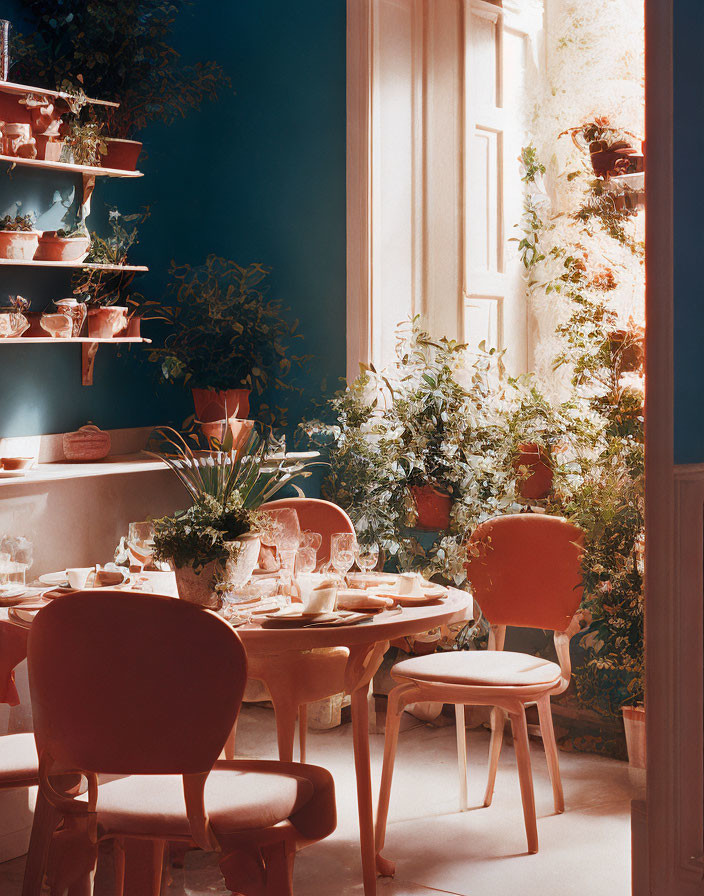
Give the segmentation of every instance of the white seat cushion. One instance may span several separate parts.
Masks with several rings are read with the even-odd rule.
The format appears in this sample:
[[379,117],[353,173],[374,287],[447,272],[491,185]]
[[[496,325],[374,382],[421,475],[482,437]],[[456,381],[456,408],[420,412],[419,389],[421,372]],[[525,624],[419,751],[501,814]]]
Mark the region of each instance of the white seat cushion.
[[454,651],[415,657],[398,663],[392,670],[392,676],[398,680],[436,681],[440,683],[454,685],[497,686],[505,687],[540,686],[550,687],[558,682],[561,676],[560,666],[549,661],[521,653],[501,651]]
[[[216,834],[268,827],[286,819],[309,801],[315,791],[309,780],[291,775],[221,770],[215,770],[209,775],[205,789],[205,806]],[[185,807],[181,775],[135,775],[106,783],[99,788],[97,807],[98,822],[104,834],[154,834],[164,839],[189,837],[190,829]]]
[[34,737],[33,733],[23,733],[0,736],[0,788],[13,786],[14,782],[24,782],[38,777],[38,761]]

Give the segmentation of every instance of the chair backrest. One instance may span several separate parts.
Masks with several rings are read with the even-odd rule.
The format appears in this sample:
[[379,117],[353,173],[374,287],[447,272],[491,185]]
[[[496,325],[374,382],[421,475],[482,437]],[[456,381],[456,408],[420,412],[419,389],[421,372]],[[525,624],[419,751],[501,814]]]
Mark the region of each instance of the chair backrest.
[[245,650],[233,629],[214,613],[171,597],[100,590],[87,591],[57,599],[38,613],[30,632],[28,647],[29,677],[35,732],[40,753],[46,750],[61,768],[118,774],[189,774],[210,772],[236,719],[246,679]]
[[307,530],[319,533],[322,537],[322,543],[318,555],[318,565],[327,564],[330,558],[331,535],[335,533],[348,533],[355,534],[354,525],[346,512],[336,504],[321,499],[303,498],[286,498],[272,501],[261,506],[261,511],[289,508],[294,509],[297,513],[301,530]]
[[494,625],[533,627],[562,632],[568,627],[581,602],[583,591],[581,564],[584,534],[580,528],[561,518],[542,514],[515,514],[494,518],[479,525],[469,538],[467,569],[468,577],[475,598],[489,622]]

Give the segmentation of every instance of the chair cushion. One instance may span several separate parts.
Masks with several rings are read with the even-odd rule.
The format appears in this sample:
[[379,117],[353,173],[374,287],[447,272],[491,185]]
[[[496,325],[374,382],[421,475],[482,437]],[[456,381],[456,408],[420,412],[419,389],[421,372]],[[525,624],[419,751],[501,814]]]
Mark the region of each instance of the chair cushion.
[[502,687],[543,686],[548,687],[557,683],[562,675],[558,664],[522,653],[502,651],[455,651],[416,657],[401,662],[392,668],[392,676],[396,679],[406,680],[431,681],[454,685],[498,686]]
[[36,779],[38,775],[38,761],[34,737],[33,733],[24,733],[0,736],[0,789],[14,786],[14,782],[23,783],[29,779]]
[[[205,789],[205,806],[216,834],[268,827],[286,819],[305,805],[313,797],[314,787],[308,779],[291,775],[223,770],[214,770],[209,775]],[[189,837],[190,829],[185,807],[181,775],[129,776],[100,786],[97,806],[98,822],[103,834],[154,834],[167,839]]]

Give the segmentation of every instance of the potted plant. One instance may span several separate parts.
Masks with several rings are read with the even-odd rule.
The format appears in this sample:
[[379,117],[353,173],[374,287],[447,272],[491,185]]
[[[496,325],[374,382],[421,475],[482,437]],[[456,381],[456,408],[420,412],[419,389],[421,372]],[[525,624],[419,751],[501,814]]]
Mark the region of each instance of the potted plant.
[[310,475],[305,465],[299,464],[294,471],[288,470],[284,461],[276,462],[267,460],[271,445],[254,430],[244,444],[234,448],[232,437],[226,434],[222,443],[211,444],[207,451],[193,451],[182,436],[171,428],[158,428],[153,435],[161,444],[160,450],[147,452],[164,461],[175,474],[189,495],[190,507],[155,522],[155,557],[172,564],[181,598],[204,606],[217,608],[221,603],[216,588],[234,574],[233,565],[244,564],[243,578],[248,578],[257,562],[259,551],[258,527],[267,523],[258,511],[262,504],[272,499],[287,483]]
[[14,217],[7,215],[0,220],[0,258],[16,260],[32,260],[36,253],[41,232],[35,230],[33,220],[30,215],[18,215]]
[[162,346],[151,350],[150,359],[159,363],[162,377],[167,383],[180,381],[192,388],[197,420],[208,423],[233,417],[242,418],[249,414],[249,397],[252,390],[261,395],[268,385],[274,384],[279,388],[292,388],[287,381],[293,362],[299,363],[304,359],[288,356],[288,344],[295,336],[296,325],[288,322],[279,303],[267,299],[262,283],[269,270],[259,263],[243,267],[230,260],[211,255],[201,267],[172,266],[171,303],[158,305],[159,314],[170,330]]
[[644,160],[643,153],[633,145],[638,139],[629,132],[613,127],[606,117],[598,117],[593,120],[566,131],[558,136],[569,134],[579,150],[589,152],[592,168],[597,177],[607,179],[612,176],[640,172],[644,170]]
[[101,153],[99,163],[101,167],[129,171],[136,171],[137,162],[143,146],[142,142],[133,140],[111,137],[104,137],[103,141],[105,148],[105,152]]
[[[129,304],[130,286],[134,276],[133,272],[110,269],[91,268],[81,271],[74,279],[74,293],[80,297],[89,305],[88,320],[88,335],[97,338],[111,338],[126,334],[131,319]],[[138,214],[123,215],[115,208],[110,208],[108,214],[110,233],[105,237],[93,233],[87,260],[92,263],[119,268],[127,263],[128,254],[132,246],[138,242],[138,227],[149,215],[149,208]]]
[[44,231],[41,236],[35,256],[36,260],[81,262],[87,257],[91,244],[91,239],[84,222],[80,222],[72,228],[53,231]]
[[63,146],[61,154],[61,161],[73,164],[92,167],[96,166],[100,157],[106,154],[106,145],[101,133],[103,124],[92,121],[84,122],[77,118],[73,118],[68,126],[68,132],[63,141]]

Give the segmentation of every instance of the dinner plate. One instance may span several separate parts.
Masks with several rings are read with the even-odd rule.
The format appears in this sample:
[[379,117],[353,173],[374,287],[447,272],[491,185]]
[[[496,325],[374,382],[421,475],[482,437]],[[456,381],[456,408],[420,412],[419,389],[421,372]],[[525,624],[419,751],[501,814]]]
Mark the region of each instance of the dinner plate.
[[30,627],[37,613],[42,607],[38,607],[35,609],[19,607],[10,607],[8,610],[8,618],[14,622],[26,628]]
[[24,478],[27,474],[27,470],[10,470],[0,469],[0,479],[20,478]]
[[38,578],[41,583],[50,586],[68,586],[69,583],[67,573],[65,570],[60,572],[48,573],[39,576]]
[[348,610],[374,612],[378,612],[391,607],[394,605],[395,600],[390,597],[372,594],[357,590],[348,589],[338,591],[337,600],[337,605],[339,609]]
[[393,599],[398,605],[407,607],[418,606],[422,606],[435,603],[444,598],[447,592],[444,588],[438,586],[437,590],[427,591],[421,595],[401,595],[391,591],[374,590],[374,595]]
[[34,601],[40,601],[43,589],[19,587],[10,590],[0,588],[0,607],[10,607]]

